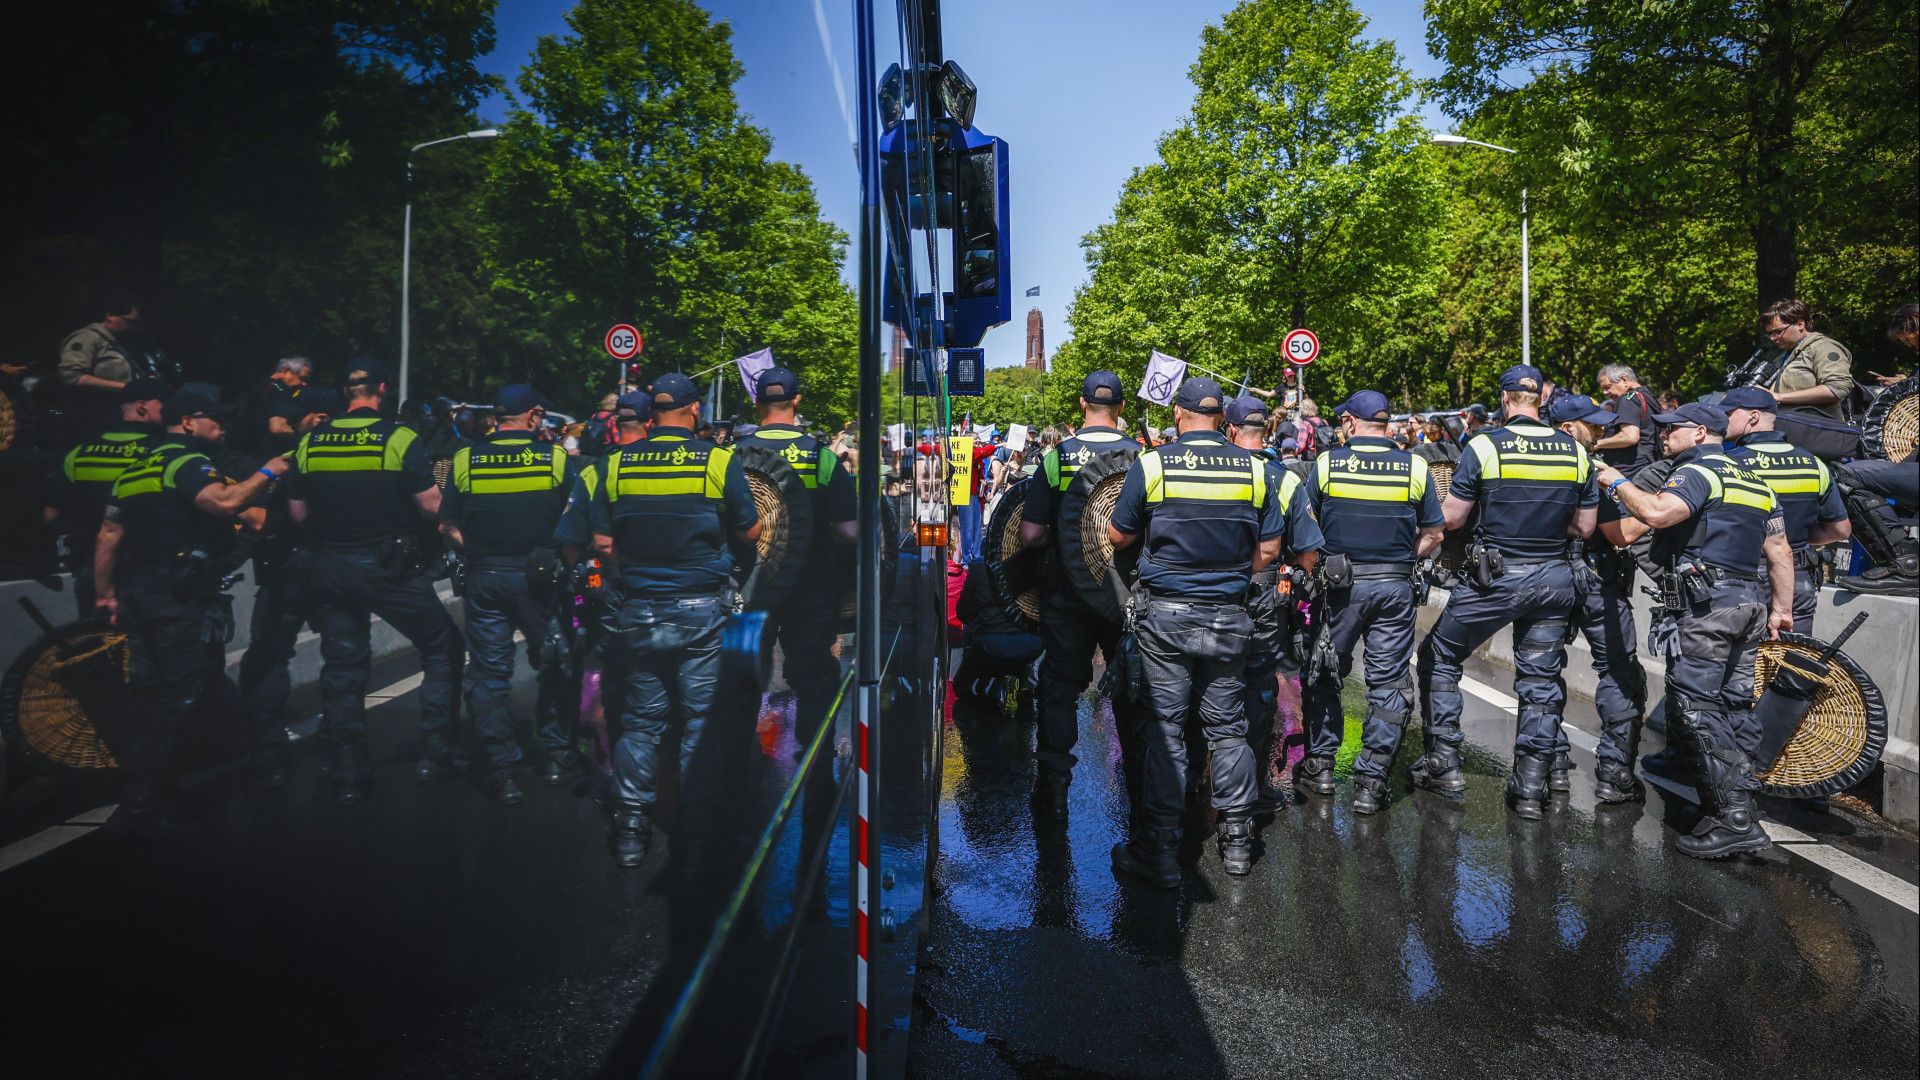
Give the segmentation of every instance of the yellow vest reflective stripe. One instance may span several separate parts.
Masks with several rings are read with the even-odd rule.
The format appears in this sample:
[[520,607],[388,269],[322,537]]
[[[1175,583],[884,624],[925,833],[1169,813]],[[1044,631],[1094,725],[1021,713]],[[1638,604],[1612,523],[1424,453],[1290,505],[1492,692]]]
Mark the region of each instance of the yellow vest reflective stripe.
[[[564,485],[566,476],[566,452],[559,447],[534,445],[531,439],[494,442],[485,447],[463,447],[455,453],[452,464],[451,482],[461,493],[482,495],[549,491]],[[483,460],[478,466],[472,463],[475,449],[481,450]],[[511,461],[487,460],[511,456]],[[517,449],[517,453],[505,453]]]
[[[1767,483],[1743,468],[1738,462],[1721,454],[1705,454],[1680,468],[1691,469],[1708,480],[1711,497],[1729,505],[1743,506],[1771,514],[1776,507],[1774,492]],[[1725,469],[1716,469],[1704,463],[1708,461],[1720,463]]]
[[[793,468],[807,489],[815,490],[829,483],[838,462],[838,457],[824,447],[817,445],[811,450],[803,450],[797,445],[791,445],[782,450],[777,451]],[[800,431],[770,430],[761,429],[753,433],[753,438],[765,441],[791,441],[800,439],[806,434]],[[807,454],[816,455],[812,462],[807,461]]]
[[1235,503],[1246,502],[1257,508],[1265,504],[1267,487],[1263,459],[1253,458],[1245,470],[1236,468],[1182,469],[1176,479],[1167,479],[1162,454],[1149,452],[1141,456],[1148,506],[1157,505],[1169,499]]
[[1538,438],[1519,437],[1507,451],[1501,452],[1491,437],[1481,433],[1469,441],[1468,448],[1480,460],[1482,480],[1514,479],[1519,480],[1559,481],[1583,485],[1591,472],[1591,462],[1583,446],[1571,443],[1571,454],[1564,445]]
[[108,432],[70,450],[63,461],[63,473],[68,482],[106,484],[114,480],[132,464],[151,451],[142,444],[151,436],[133,432]]
[[[296,466],[301,473],[399,471],[405,454],[417,437],[410,427],[397,426],[385,437],[370,428],[381,421],[379,417],[344,417],[302,437],[295,451]],[[331,438],[343,432],[355,432],[351,441]],[[330,436],[322,441],[316,441],[316,436]]]
[[[699,451],[679,451],[676,460],[636,462],[627,459],[628,450],[623,450],[608,458],[607,496],[610,501],[633,496],[655,497],[681,495],[700,495],[716,501],[724,496],[727,468],[733,452],[727,448],[716,447],[706,451],[705,462],[698,460]],[[664,450],[662,443],[685,443],[684,437],[658,436],[640,444],[651,458]]]
[[[1418,457],[1409,458],[1409,471],[1381,473],[1342,469],[1336,474],[1332,467],[1332,451],[1318,455],[1315,464],[1318,489],[1328,497],[1392,503],[1419,503],[1424,499],[1430,477],[1428,462]],[[1386,448],[1364,447],[1348,447],[1354,453],[1386,453]],[[1355,456],[1343,460],[1361,460]]]
[[117,499],[157,493],[174,488],[177,474],[182,467],[190,463],[209,461],[205,454],[188,451],[184,443],[164,443],[120,475],[113,484],[113,497]]

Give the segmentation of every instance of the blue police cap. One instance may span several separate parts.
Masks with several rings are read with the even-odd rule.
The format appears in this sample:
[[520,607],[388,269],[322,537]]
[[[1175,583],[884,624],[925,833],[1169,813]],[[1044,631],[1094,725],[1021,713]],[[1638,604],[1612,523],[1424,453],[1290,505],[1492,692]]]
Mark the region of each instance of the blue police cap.
[[1762,388],[1755,386],[1744,386],[1727,391],[1720,400],[1719,406],[1722,410],[1729,411],[1736,409],[1752,409],[1770,412],[1777,411],[1777,402],[1773,394]]
[[1225,412],[1227,422],[1236,426],[1259,425],[1264,426],[1268,419],[1269,413],[1267,405],[1259,398],[1249,395],[1241,395],[1228,403]]
[[755,402],[761,404],[787,402],[794,399],[799,393],[797,376],[787,368],[775,366],[762,372],[756,377]]
[[1100,369],[1089,373],[1083,381],[1081,397],[1091,404],[1112,405],[1121,403],[1124,399],[1124,388],[1118,376],[1110,370]]
[[1205,415],[1216,415],[1222,412],[1224,395],[1218,383],[1209,377],[1191,377],[1182,382],[1175,396],[1174,404],[1188,411]]
[[685,407],[699,400],[702,393],[688,376],[679,372],[670,372],[657,377],[652,385],[653,407],[657,410],[671,410]]
[[1652,419],[1655,423],[1666,426],[1687,425],[1699,425],[1715,433],[1724,434],[1727,427],[1727,414],[1718,407],[1698,402],[1684,404],[1672,412],[1655,414]]
[[1614,413],[1599,406],[1587,395],[1556,393],[1548,404],[1547,417],[1550,422],[1556,424],[1579,421],[1606,426],[1618,423],[1618,417]]
[[646,391],[633,390],[622,394],[617,398],[614,411],[617,419],[630,422],[647,420],[651,416],[652,399]]
[[1385,396],[1379,392],[1371,390],[1361,390],[1354,393],[1335,408],[1335,415],[1349,415],[1360,421],[1379,422],[1390,419],[1391,413],[1390,404]]
[[552,408],[551,403],[536,391],[531,385],[523,383],[503,385],[495,395],[494,404],[495,414],[503,416],[517,416],[528,412],[535,408]]
[[1502,373],[1499,384],[1502,392],[1517,392],[1540,393],[1545,384],[1544,376],[1538,368],[1527,364],[1522,364],[1511,367]]

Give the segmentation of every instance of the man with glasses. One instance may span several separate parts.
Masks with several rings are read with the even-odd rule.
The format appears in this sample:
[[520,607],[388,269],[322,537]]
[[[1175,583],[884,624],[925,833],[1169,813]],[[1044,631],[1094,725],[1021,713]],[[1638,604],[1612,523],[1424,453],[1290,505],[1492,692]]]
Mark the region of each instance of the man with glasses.
[[1795,298],[1772,303],[1761,316],[1761,328],[1774,347],[1787,353],[1784,361],[1767,386],[1779,407],[1815,414],[1835,422],[1845,422],[1844,404],[1852,390],[1851,356],[1846,348],[1832,338],[1809,329],[1812,313],[1807,304]]

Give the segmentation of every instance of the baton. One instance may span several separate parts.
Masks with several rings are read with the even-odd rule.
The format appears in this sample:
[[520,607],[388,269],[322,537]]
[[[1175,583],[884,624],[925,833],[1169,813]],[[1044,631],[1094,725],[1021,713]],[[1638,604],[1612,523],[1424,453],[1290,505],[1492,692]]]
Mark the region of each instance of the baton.
[[1754,759],[1764,772],[1770,770],[1809,712],[1830,671],[1832,658],[1868,617],[1863,611],[1830,643],[1812,658],[1791,649],[1782,655],[1780,665],[1755,708],[1755,719],[1761,727],[1761,739]]

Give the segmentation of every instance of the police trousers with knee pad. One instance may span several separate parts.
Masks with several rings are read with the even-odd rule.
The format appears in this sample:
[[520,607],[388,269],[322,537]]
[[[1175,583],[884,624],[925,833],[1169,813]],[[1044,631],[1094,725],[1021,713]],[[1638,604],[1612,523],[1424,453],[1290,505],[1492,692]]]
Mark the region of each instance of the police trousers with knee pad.
[[253,573],[257,585],[250,619],[249,644],[240,664],[239,683],[257,732],[268,743],[284,742],[285,709],[291,692],[290,665],[301,633],[311,617],[311,557],[306,550],[298,548],[279,561],[255,559]]
[[[1703,775],[1709,768],[1700,758],[1717,753],[1724,759],[1736,750],[1750,765],[1762,733],[1754,716],[1755,660],[1759,643],[1766,637],[1768,619],[1767,586],[1756,578],[1716,576],[1718,580],[1698,598],[1686,601],[1678,616],[1678,627],[1667,662],[1667,710],[1671,733],[1679,735],[1683,752]],[[1750,766],[1732,787],[1739,791],[1759,790]]]
[[[1050,583],[1043,595],[1041,634],[1044,641],[1037,692],[1038,704],[1037,760],[1042,778],[1065,783],[1077,759],[1074,754],[1079,732],[1078,699],[1093,681],[1093,658],[1096,648],[1110,667],[1117,657],[1123,627],[1100,616],[1065,582]],[[1131,795],[1136,783],[1140,744],[1141,706],[1128,697],[1125,687],[1116,685],[1110,699]]]
[[1241,603],[1187,601],[1152,596],[1138,617],[1135,635],[1144,668],[1148,721],[1142,744],[1142,805],[1139,821],[1147,830],[1177,830],[1184,800],[1188,761],[1186,731],[1190,704],[1197,699],[1200,727],[1210,753],[1210,775],[1213,807],[1227,817],[1249,814],[1258,793],[1253,749],[1249,746],[1244,698],[1244,673],[1252,620]]
[[1337,753],[1344,734],[1344,712],[1341,700],[1342,683],[1353,667],[1355,646],[1364,642],[1364,669],[1368,704],[1363,733],[1363,751],[1354,765],[1358,774],[1385,779],[1415,706],[1411,667],[1415,638],[1416,607],[1409,572],[1370,577],[1360,572],[1348,588],[1332,590],[1319,606],[1327,621],[1323,629],[1338,660],[1338,679],[1325,678],[1302,685],[1308,756],[1331,758]]
[[[127,638],[128,660],[125,708],[109,710],[93,718],[100,734],[134,787],[150,789],[177,774],[184,765],[197,716],[205,719],[213,699],[237,696],[224,674],[224,647],[232,628],[228,599],[220,595],[179,596],[170,575],[160,570],[128,571],[115,585],[119,605],[116,626]],[[221,748],[230,752],[244,752],[246,744]]]
[[1596,754],[1598,763],[1631,766],[1636,759],[1641,725],[1645,717],[1647,692],[1645,673],[1638,656],[1636,626],[1631,597],[1636,567],[1627,552],[1600,558],[1598,567],[1583,559],[1572,565],[1579,602],[1572,612],[1571,625],[1587,640],[1596,677],[1595,704],[1602,732]]
[[1463,741],[1460,723],[1464,705],[1460,684],[1466,659],[1496,632],[1513,627],[1516,676],[1514,686],[1520,704],[1515,752],[1543,756],[1556,752],[1565,702],[1564,669],[1567,626],[1576,600],[1571,562],[1566,558],[1532,561],[1507,558],[1504,572],[1483,586],[1469,577],[1457,584],[1442,615],[1420,647],[1419,657],[1426,735],[1456,751]]
[[564,705],[573,685],[558,662],[541,663],[539,657],[549,635],[550,609],[535,600],[528,584],[525,557],[476,557],[466,560],[466,587],[463,602],[468,659],[465,687],[468,710],[483,750],[493,768],[519,766],[525,755],[509,706],[513,674],[516,630],[523,636],[536,677],[535,733],[548,756],[571,749],[571,734]]
[[725,772],[700,754],[702,735],[713,708],[721,666],[721,639],[729,607],[724,597],[712,595],[680,598],[629,597],[614,618],[609,649],[619,651],[622,679],[618,733],[611,752],[614,793],[622,807],[649,809],[658,797],[662,750],[671,735],[671,720],[677,715],[682,723],[677,756],[669,756],[680,776],[683,806],[698,810],[718,798]]
[[405,636],[418,653],[423,679],[418,692],[423,753],[434,756],[449,751],[453,739],[454,699],[464,655],[459,633],[424,570],[392,570],[376,546],[353,548],[323,548],[313,552],[311,586],[312,620],[321,637],[323,717],[320,734],[325,741],[336,744],[361,741],[365,735],[365,701],[371,674],[370,620],[375,614]]
[[1263,778],[1271,758],[1278,706],[1278,678],[1284,663],[1291,660],[1290,626],[1285,607],[1287,603],[1276,591],[1277,575],[1273,570],[1255,574],[1246,609],[1254,625],[1244,677],[1249,743],[1253,748],[1257,778]]

